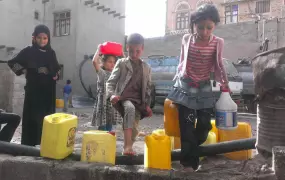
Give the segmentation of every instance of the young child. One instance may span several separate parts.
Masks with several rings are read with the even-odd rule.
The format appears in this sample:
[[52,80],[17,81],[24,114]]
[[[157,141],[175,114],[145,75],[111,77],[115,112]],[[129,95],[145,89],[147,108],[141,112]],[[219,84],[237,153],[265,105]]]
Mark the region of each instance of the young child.
[[[11,141],[16,130],[19,124],[20,124],[21,118],[19,115],[12,113],[8,113],[1,109],[0,110],[0,141],[10,142]],[[2,125],[4,125],[5,124],[4,128]]]
[[118,60],[107,83],[107,96],[115,107],[119,111],[123,118],[124,142],[124,148],[123,155],[133,155],[135,154],[132,147],[135,140],[139,133],[137,128],[139,120],[152,115],[152,112],[149,106],[150,104],[151,80],[150,68],[149,65],[140,59],[142,53],[144,48],[144,38],[139,34],[135,33],[128,36],[127,41],[127,45],[128,57]]
[[50,41],[50,32],[48,28],[44,25],[39,25],[34,29],[33,37],[32,46],[29,46],[20,51],[20,53],[14,58],[8,62],[8,64],[14,73],[18,76],[24,74],[26,78],[25,95],[22,124],[22,136],[21,143],[25,145],[35,146],[40,144],[41,140],[42,128],[43,124],[43,120],[45,116],[55,113],[56,87],[56,81],[58,78],[60,67],[56,57],[55,51],[51,48]]
[[98,130],[102,130],[111,131],[112,129],[112,125],[116,124],[120,124],[122,121],[122,119],[117,110],[113,108],[111,102],[107,100],[106,95],[106,82],[110,76],[113,69],[115,65],[117,58],[116,56],[110,55],[101,55],[101,58],[100,56],[101,52],[100,51],[100,44],[93,58],[93,64],[95,69],[98,76],[97,85],[98,92],[97,97],[94,108],[92,120],[92,125],[94,126],[98,126]]
[[[173,89],[168,96],[168,98],[178,105],[181,139],[181,163],[187,171],[194,171],[198,169],[199,163],[198,146],[206,141],[208,134],[212,127],[210,122],[211,118],[211,112],[215,104],[215,99],[212,93],[212,88],[210,80],[210,74],[214,72],[216,81],[220,82],[223,87],[228,89],[228,80],[224,69],[222,57],[224,42],[222,39],[212,34],[215,27],[220,20],[218,11],[214,5],[206,4],[199,7],[196,12],[192,12],[190,25],[192,34],[187,34],[183,36],[181,50],[180,61],[178,68],[177,74],[175,78],[176,82]],[[197,124],[195,129],[195,123],[197,117]]]
[[66,83],[66,84],[63,89],[64,101],[64,105],[63,112],[67,112],[68,111],[69,103],[69,99],[72,92],[71,80],[67,80]]

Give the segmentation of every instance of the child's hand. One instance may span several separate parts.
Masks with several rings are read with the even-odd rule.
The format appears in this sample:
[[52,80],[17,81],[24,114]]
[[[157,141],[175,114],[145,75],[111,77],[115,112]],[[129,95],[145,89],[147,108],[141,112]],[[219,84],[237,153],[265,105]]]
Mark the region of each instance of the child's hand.
[[97,48],[96,54],[99,55],[101,54],[101,46],[103,45],[99,44]]
[[120,96],[116,96],[115,95],[111,96],[110,100],[113,105],[117,103],[120,99]]
[[153,113],[150,107],[148,105],[146,108],[148,114],[147,117],[151,117]]
[[231,91],[229,85],[230,84],[223,84],[222,86],[221,84],[221,89],[225,89],[230,91],[228,92],[231,93]]
[[57,80],[58,78],[57,74],[54,78],[53,76],[53,80]]

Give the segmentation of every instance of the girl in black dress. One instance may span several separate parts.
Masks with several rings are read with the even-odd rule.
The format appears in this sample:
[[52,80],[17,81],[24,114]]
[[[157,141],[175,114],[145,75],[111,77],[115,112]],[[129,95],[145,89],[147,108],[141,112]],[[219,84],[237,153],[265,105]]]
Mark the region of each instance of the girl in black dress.
[[9,66],[17,76],[24,74],[26,78],[25,95],[23,114],[22,127],[22,136],[21,143],[25,145],[35,146],[40,144],[42,131],[43,120],[45,116],[55,113],[56,86],[56,82],[60,68],[56,56],[55,51],[51,48],[50,43],[50,33],[49,28],[43,25],[39,25],[34,29],[33,37],[32,46],[29,46],[20,51],[20,53],[14,58],[8,62]]

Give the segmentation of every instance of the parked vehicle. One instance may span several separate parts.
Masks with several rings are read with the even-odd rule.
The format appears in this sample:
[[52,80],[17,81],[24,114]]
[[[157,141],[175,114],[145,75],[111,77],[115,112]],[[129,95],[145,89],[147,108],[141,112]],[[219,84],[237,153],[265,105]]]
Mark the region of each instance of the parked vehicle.
[[255,94],[254,87],[253,72],[251,64],[251,61],[244,59],[240,60],[236,63],[234,65],[237,70],[239,74],[242,78],[243,82],[243,89],[241,94],[244,101],[244,105],[247,111],[251,113],[256,113],[256,108],[257,104],[255,101]]
[[[156,55],[154,56],[150,56],[147,58],[142,58],[151,66],[152,72],[152,91],[151,95],[152,99],[151,107],[154,107],[155,103],[163,104],[164,101],[174,84],[173,79],[176,73],[177,68],[179,61],[179,57],[171,56]],[[243,84],[242,79],[233,64],[233,63],[226,59],[224,59],[225,68],[228,76],[229,81],[229,85],[231,89],[232,93],[232,97],[238,105],[241,103],[241,93],[243,88]],[[217,83],[213,80],[211,80],[212,84],[212,89],[217,100],[220,95],[220,88]]]

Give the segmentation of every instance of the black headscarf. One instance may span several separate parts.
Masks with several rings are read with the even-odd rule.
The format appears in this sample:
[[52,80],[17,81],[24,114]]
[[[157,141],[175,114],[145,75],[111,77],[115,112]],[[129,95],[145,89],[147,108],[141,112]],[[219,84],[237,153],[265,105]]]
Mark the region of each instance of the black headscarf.
[[50,35],[50,31],[48,27],[44,25],[39,25],[37,26],[36,26],[32,35],[35,38],[41,33],[43,33],[47,34],[48,38],[48,42],[46,46],[45,47],[41,47],[37,44],[35,39],[34,38],[32,42],[33,47],[44,50],[51,50],[50,40],[51,42]]

